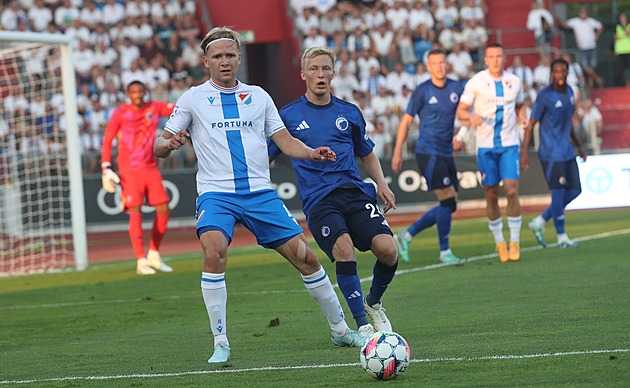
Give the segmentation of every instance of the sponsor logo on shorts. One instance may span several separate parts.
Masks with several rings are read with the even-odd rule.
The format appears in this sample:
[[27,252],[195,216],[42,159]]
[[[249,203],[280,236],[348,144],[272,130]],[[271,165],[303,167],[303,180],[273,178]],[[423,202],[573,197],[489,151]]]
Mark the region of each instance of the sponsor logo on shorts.
[[323,237],[325,237],[329,236],[330,232],[330,228],[329,227],[324,225],[324,226],[321,227],[321,233]]

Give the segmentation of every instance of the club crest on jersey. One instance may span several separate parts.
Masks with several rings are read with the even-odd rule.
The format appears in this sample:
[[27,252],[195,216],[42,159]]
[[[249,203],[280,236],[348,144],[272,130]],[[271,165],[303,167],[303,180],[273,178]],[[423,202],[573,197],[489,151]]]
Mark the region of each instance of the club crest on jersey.
[[513,86],[512,85],[509,81],[504,81],[505,86],[509,89]]
[[340,116],[336,119],[335,123],[336,127],[341,131],[344,131],[348,129],[349,125],[349,123],[345,117],[341,116]]
[[150,120],[153,116],[154,115],[153,112],[148,112],[145,117],[145,118]]
[[243,103],[247,105],[251,104],[252,100],[252,96],[251,93],[241,93],[243,94],[238,94],[238,96]]
[[179,106],[175,105],[175,106],[170,116],[171,117],[173,117],[177,112],[179,108]]
[[449,97],[451,102],[453,103],[457,103],[459,98],[459,97],[456,92],[452,92]]
[[323,237],[325,237],[329,236],[330,232],[330,228],[327,226],[325,225],[321,227],[321,233]]

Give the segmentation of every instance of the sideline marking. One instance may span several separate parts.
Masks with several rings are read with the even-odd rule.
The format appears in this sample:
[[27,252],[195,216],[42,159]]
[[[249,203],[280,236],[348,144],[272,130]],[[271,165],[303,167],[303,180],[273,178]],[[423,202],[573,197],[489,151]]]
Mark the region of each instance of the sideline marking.
[[[102,380],[157,377],[174,377],[192,375],[213,374],[251,372],[274,370],[289,370],[310,369],[340,367],[358,366],[361,364],[357,363],[343,363],[316,365],[286,366],[282,367],[266,367],[250,368],[195,371],[164,373],[139,374],[101,376],[77,376],[56,378],[21,380],[8,380],[0,381],[0,384],[18,384],[60,381],[83,380]],[[411,363],[453,361],[474,361],[512,359],[522,359],[548,357],[610,353],[617,353],[630,352],[630,349],[612,349],[608,350],[598,350],[574,351],[521,355],[498,355],[492,356],[470,357],[437,358],[433,359],[414,359],[410,360]]]
[[[63,303],[35,305],[0,306],[0,311],[5,310],[11,310],[35,308],[48,308],[77,306],[122,303],[132,303],[143,302],[143,298],[134,298],[132,299],[124,299],[100,301],[71,302]],[[308,292],[304,289],[298,290],[291,290],[251,291],[240,291],[231,292],[232,295],[254,295],[296,293],[301,293]],[[620,235],[630,234],[630,229],[621,229],[621,230],[574,238],[578,242],[598,239]],[[396,270],[396,275],[428,270],[449,266],[458,265],[451,263],[439,263],[426,266],[400,270]],[[465,262],[471,262],[484,259],[499,257],[496,252],[491,254],[476,256],[465,259]],[[193,297],[202,297],[196,293],[194,295],[184,296],[173,296],[152,298],[152,300],[164,300],[179,299]],[[546,249],[539,245],[521,248],[521,251],[530,251]],[[360,278],[361,283],[371,281],[373,277]],[[547,247],[557,247],[557,243],[550,243]],[[338,284],[334,283],[333,287],[338,289]]]

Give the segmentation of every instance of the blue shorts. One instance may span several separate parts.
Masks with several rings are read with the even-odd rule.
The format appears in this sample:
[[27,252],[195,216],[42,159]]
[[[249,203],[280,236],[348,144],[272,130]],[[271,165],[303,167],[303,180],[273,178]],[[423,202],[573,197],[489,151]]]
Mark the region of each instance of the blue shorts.
[[598,49],[594,48],[593,49],[585,50],[579,50],[580,56],[580,62],[583,67],[588,67],[595,68],[597,65],[597,50]]
[[550,189],[570,189],[581,190],[581,184],[579,176],[579,172],[576,159],[571,159],[567,161],[559,161],[555,162],[541,161],[541,164]]
[[453,157],[445,157],[441,155],[421,154],[416,154],[416,160],[420,171],[425,178],[429,190],[441,189],[454,186],[455,190],[458,191],[458,184],[457,171]]
[[197,222],[196,232],[199,238],[205,231],[216,230],[223,232],[229,243],[231,242],[236,222],[240,222],[256,236],[258,244],[266,248],[274,249],[286,242],[303,231],[295,219],[274,190],[268,189],[243,194],[216,192],[207,192],[197,198],[196,214]]
[[479,148],[477,156],[478,165],[482,178],[482,185],[488,187],[494,186],[504,179],[519,179],[519,146],[515,146],[488,148]]
[[318,245],[334,263],[334,258],[332,254],[334,244],[343,233],[348,233],[357,249],[363,252],[371,249],[372,239],[379,234],[393,234],[385,218],[378,207],[375,198],[369,196],[358,188],[352,188],[338,187],[311,208],[308,218],[308,226]]

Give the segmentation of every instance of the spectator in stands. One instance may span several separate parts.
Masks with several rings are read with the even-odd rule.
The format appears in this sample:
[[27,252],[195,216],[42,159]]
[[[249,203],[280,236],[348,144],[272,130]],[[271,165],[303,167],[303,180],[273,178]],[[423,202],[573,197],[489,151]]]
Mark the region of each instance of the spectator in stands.
[[86,82],[91,76],[91,72],[92,66],[97,64],[94,61],[95,53],[89,47],[89,43],[83,40],[79,42],[79,46],[78,50],[73,53],[73,62],[74,66],[79,82]]
[[336,96],[347,101],[352,100],[352,95],[353,91],[360,89],[360,86],[357,77],[347,71],[345,65],[340,65],[337,71],[335,76],[332,80],[331,85],[334,89]]
[[[420,62],[416,64],[415,69],[415,73],[413,74],[414,80],[413,84],[408,86],[410,87],[409,88],[413,90],[416,86],[424,82],[425,82],[431,78],[431,75],[427,70],[425,63],[421,62]],[[408,108],[405,105],[404,109]]]
[[185,65],[189,70],[189,71],[194,80],[201,80],[203,77],[203,71],[201,65],[201,60],[203,53],[199,46],[199,41],[195,38],[188,38],[187,43],[182,50],[181,58],[182,58]]
[[526,25],[527,29],[533,31],[537,47],[548,47],[553,34],[553,30],[554,22],[552,14],[544,7],[544,3],[540,0],[535,0],[532,4],[530,12],[528,14]]
[[342,31],[337,31],[332,37],[332,38],[328,40],[328,46],[332,49],[334,53],[338,56],[342,49],[343,50],[347,50],[346,34]]
[[532,88],[533,84],[533,73],[531,69],[527,66],[523,64],[522,59],[520,55],[514,55],[512,62],[512,66],[506,70],[511,73],[516,75],[521,81],[525,85],[529,88]]
[[139,81],[144,84],[145,82],[143,69],[139,67],[137,60],[131,61],[129,69],[122,71],[121,75],[122,87],[125,88],[134,81]]
[[181,11],[183,15],[194,15],[196,12],[196,1],[192,0],[178,0]]
[[590,154],[597,155],[601,154],[601,146],[602,142],[601,135],[603,127],[603,116],[599,110],[590,99],[585,99],[582,109],[578,109],[578,116],[581,117],[583,130],[586,132],[586,142],[587,152]]
[[453,51],[446,56],[446,62],[451,65],[453,71],[457,76],[462,85],[465,86],[466,81],[472,77],[473,73],[473,61],[469,53],[462,49],[462,43],[455,43],[453,47]]
[[436,10],[434,15],[437,22],[441,23],[441,25],[445,27],[450,28],[456,25],[459,21],[459,11],[454,0],[444,0],[443,4],[439,6]]
[[186,82],[186,77],[181,75],[181,73],[175,73],[172,77],[170,81],[171,86],[168,93],[167,97],[167,101],[169,102],[176,103],[179,98],[189,87]]
[[140,55],[140,51],[137,45],[134,44],[130,37],[125,37],[122,41],[117,47],[119,54],[120,61],[119,65],[121,71],[125,71],[131,68],[131,63],[139,59]]
[[342,21],[338,11],[336,7],[333,7],[327,11],[324,16],[321,16],[319,20],[319,27],[328,39],[332,39],[333,35],[340,31],[343,31]]
[[402,89],[403,85],[411,85],[414,83],[413,76],[404,70],[404,66],[398,61],[394,66],[394,71],[390,72],[386,77],[387,84],[389,89],[392,93],[400,93]]
[[319,32],[319,28],[313,27],[310,31],[308,35],[303,39],[302,46],[303,50],[313,47],[327,47],[327,41],[326,37]]
[[435,33],[433,30],[429,30],[424,24],[419,24],[414,31],[412,38],[414,43],[414,52],[417,58],[424,58],[424,56],[431,48],[435,37]]
[[350,74],[357,76],[357,72],[358,70],[356,61],[352,58],[349,53],[346,49],[342,49],[338,55],[338,59],[335,63],[337,67],[336,72],[341,66],[345,67],[346,71]]
[[346,41],[348,50],[351,54],[355,54],[359,53],[364,50],[371,50],[371,40],[369,35],[367,35],[361,27],[357,27],[353,32],[349,34]]
[[296,17],[294,24],[303,37],[305,37],[310,33],[311,29],[315,28],[319,28],[319,19],[311,7],[304,7],[301,14]]
[[628,24],[628,19],[626,13],[620,13],[619,18],[619,22],[616,27],[615,34],[614,52],[618,59],[615,72],[614,80],[615,86],[630,86],[627,79],[625,77],[625,70],[630,67],[630,27]]
[[366,13],[363,16],[365,24],[368,29],[373,29],[377,28],[382,25],[387,23],[387,20],[382,10],[381,3],[377,3],[377,4],[373,6],[368,8]]
[[95,46],[99,43],[103,43],[107,47],[111,47],[112,43],[111,38],[109,34],[105,29],[104,25],[100,22],[90,33],[89,38],[89,42],[91,46]]
[[420,1],[416,1],[414,8],[409,12],[409,26],[411,30],[415,33],[419,25],[424,25],[426,30],[433,30],[435,22],[427,4]]
[[18,24],[20,20],[24,21],[24,20],[28,21],[28,18],[26,14],[20,7],[18,1],[14,0],[9,3],[7,8],[1,13],[0,18],[0,24],[4,30],[14,31],[18,30]]
[[441,31],[438,37],[438,41],[442,47],[446,52],[450,52],[455,44],[455,43],[463,41],[461,34],[455,25],[449,27],[440,22],[440,24],[442,27]]
[[388,30],[386,25],[382,24],[377,30],[371,32],[370,36],[372,40],[372,45],[373,51],[376,57],[380,58],[388,55],[390,47],[392,44],[394,37],[394,33],[390,30]]
[[366,92],[372,96],[377,96],[378,92],[381,87],[387,87],[387,83],[385,77],[379,73],[378,66],[372,66],[369,71],[369,75],[362,78],[360,84],[361,90]]
[[395,1],[394,6],[386,11],[385,15],[390,25],[392,30],[396,31],[402,27],[408,27],[409,12],[407,8],[407,3],[404,1]]
[[91,33],[90,29],[86,26],[84,24],[81,20],[77,18],[72,23],[65,31],[65,35],[72,37],[74,41],[73,48],[77,49],[79,45],[79,41],[89,42],[90,40]]
[[391,148],[392,138],[386,127],[386,118],[381,116],[377,116],[376,120],[368,126],[366,123],[366,132],[374,144],[373,152],[379,160],[386,160],[391,158]]
[[108,32],[113,45],[115,46],[123,40],[125,36],[124,31],[124,23],[123,21],[119,21],[115,26],[109,28]]
[[125,7],[121,4],[113,0],[106,0],[106,4],[104,6],[102,10],[103,14],[103,23],[109,26],[113,26],[119,22],[124,20],[125,16]]
[[35,0],[35,6],[28,10],[28,17],[30,21],[32,27],[35,32],[45,32],[49,25],[53,21],[53,16],[52,12],[45,4],[44,0]]
[[534,68],[533,75],[533,81],[534,87],[538,90],[543,87],[549,84],[550,70],[551,59],[549,55],[543,54],[541,56],[539,64]]
[[[150,59],[150,67],[145,69],[143,78],[148,89],[152,94],[161,93],[165,93],[170,77],[169,71],[162,65],[163,56],[159,55]],[[152,97],[156,99],[162,99],[155,96]],[[176,59],[181,61],[181,57]]]
[[101,93],[99,100],[100,105],[101,105],[110,113],[119,105],[125,101],[125,96],[120,89],[120,85],[116,85],[115,83],[107,83],[107,90]]
[[155,35],[159,36],[163,44],[166,46],[169,44],[169,39],[174,35],[176,35],[176,32],[174,24],[172,24],[169,18],[160,18],[155,29]]
[[411,33],[407,27],[402,27],[397,31],[395,40],[395,44],[397,44],[398,50],[400,54],[400,58],[401,62],[405,67],[407,71],[412,71],[413,68],[418,61],[418,58],[415,53],[414,48],[414,43],[412,38]]
[[348,33],[354,32],[358,28],[362,29],[366,28],[366,25],[361,14],[359,9],[354,5],[351,10],[343,19],[343,24],[344,30]]
[[[372,97],[369,102],[377,120],[382,122],[387,133],[393,133],[396,128],[397,120],[397,116],[395,116],[396,110],[396,103],[394,98],[387,87],[388,86],[380,86],[378,92],[378,94]],[[385,154],[389,157],[389,151]]]
[[103,22],[103,12],[96,7],[96,3],[93,1],[87,1],[84,7],[81,9],[79,18],[83,23],[91,29],[93,29],[99,24]]
[[462,23],[465,23],[470,20],[474,20],[477,24],[483,25],[485,20],[484,10],[479,6],[475,4],[475,0],[464,0],[463,5],[460,10],[459,13]]
[[461,38],[471,56],[474,61],[479,61],[479,54],[485,47],[487,43],[488,37],[486,29],[482,26],[478,24],[475,20],[468,20],[461,34]]
[[164,66],[171,71],[172,71],[174,63],[177,58],[181,56],[182,52],[179,42],[179,38],[175,33],[168,39],[168,44],[162,51],[163,56],[165,57],[165,61]]
[[360,52],[360,56],[357,58],[356,63],[358,72],[357,76],[360,80],[365,78],[370,75],[371,68],[375,68],[380,69],[380,63],[375,57],[371,56],[371,52],[369,49],[365,49]]
[[159,37],[154,37],[141,42],[140,51],[140,55],[138,59],[144,67],[149,64],[145,61],[158,56],[156,55],[161,55],[162,49],[156,46],[156,40],[160,42]]
[[150,6],[146,1],[138,0],[125,1],[125,15],[127,16],[138,17],[144,15],[148,15],[150,11]]
[[589,90],[591,90],[596,82],[599,87],[603,87],[603,80],[595,71],[597,64],[597,48],[596,43],[603,30],[603,25],[598,21],[588,16],[588,12],[585,8],[581,8],[579,12],[579,17],[570,18],[565,24],[561,21],[558,23],[563,27],[572,29],[574,33],[576,44],[580,53],[580,61],[584,71]]
[[567,83],[572,89],[575,95],[576,102],[581,100],[582,89],[585,85],[584,80],[584,75],[581,66],[577,63],[573,61],[571,55],[565,53],[560,57],[563,59],[569,64],[569,67],[567,79]]

